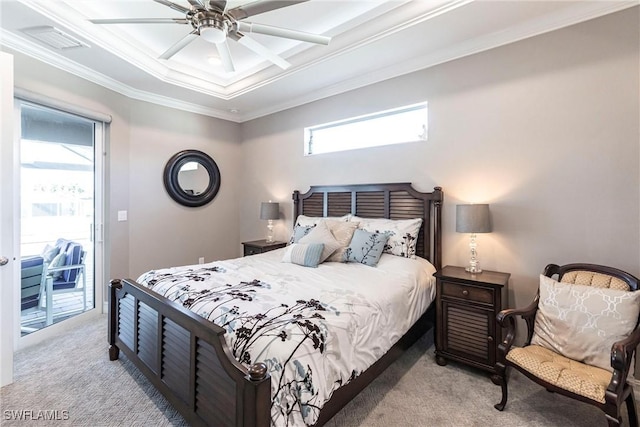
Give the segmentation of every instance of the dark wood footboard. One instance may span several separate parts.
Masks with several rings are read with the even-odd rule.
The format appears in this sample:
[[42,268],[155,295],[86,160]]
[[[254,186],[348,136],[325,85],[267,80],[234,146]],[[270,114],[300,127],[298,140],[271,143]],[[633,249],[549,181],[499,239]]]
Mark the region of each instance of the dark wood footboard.
[[129,279],[111,281],[109,296],[109,325],[108,334],[110,360],[116,360],[120,350],[128,357],[182,415],[191,425],[260,427],[270,425],[270,380],[265,365],[258,363],[248,369],[235,360],[225,342],[223,329],[175,303],[149,291],[134,281]]

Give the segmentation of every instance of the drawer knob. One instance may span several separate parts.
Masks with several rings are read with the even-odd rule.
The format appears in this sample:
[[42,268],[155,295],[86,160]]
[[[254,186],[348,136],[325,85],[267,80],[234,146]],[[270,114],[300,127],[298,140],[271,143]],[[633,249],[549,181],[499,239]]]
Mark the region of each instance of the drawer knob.
[[462,293],[464,296],[468,296],[469,295],[469,291],[467,290],[463,290]]
[[494,340],[492,336],[488,336],[487,339],[489,343],[490,341],[490,343],[494,341],[492,340]]

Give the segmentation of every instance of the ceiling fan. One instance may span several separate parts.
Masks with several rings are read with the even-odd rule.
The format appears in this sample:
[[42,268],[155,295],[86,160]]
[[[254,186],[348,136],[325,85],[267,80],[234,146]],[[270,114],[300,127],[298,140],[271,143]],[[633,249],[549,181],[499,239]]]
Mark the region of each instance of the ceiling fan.
[[169,59],[199,36],[216,46],[223,68],[228,72],[234,72],[235,68],[227,42],[227,38],[233,40],[265,58],[283,69],[288,68],[291,64],[287,61],[253,39],[246,37],[244,33],[253,33],[285,38],[306,42],[326,45],[331,41],[330,37],[284,28],[242,21],[246,18],[277,9],[308,1],[309,0],[263,1],[258,1],[228,9],[228,0],[188,0],[190,7],[186,7],[167,0],[153,0],[158,3],[185,14],[185,18],[134,18],[112,19],[92,19],[88,21],[97,24],[151,24],[166,23],[189,24],[193,27],[192,31],[160,55],[159,59]]

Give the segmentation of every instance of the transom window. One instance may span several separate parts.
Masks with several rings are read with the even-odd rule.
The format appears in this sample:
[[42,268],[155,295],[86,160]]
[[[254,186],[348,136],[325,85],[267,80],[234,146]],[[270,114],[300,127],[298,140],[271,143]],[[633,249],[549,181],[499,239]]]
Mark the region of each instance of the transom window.
[[386,145],[427,140],[428,122],[428,115],[427,102],[420,103],[383,111],[310,127],[304,128],[304,145],[305,155],[310,155]]

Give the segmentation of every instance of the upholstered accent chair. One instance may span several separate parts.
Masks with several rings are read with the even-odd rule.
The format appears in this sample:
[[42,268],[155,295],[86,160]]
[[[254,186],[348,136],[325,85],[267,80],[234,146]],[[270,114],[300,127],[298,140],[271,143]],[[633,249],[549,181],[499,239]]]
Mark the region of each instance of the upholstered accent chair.
[[[548,390],[598,407],[604,412],[609,426],[619,426],[622,422],[621,409],[626,402],[630,426],[639,426],[633,389],[627,380],[634,358],[636,348],[640,343],[640,330],[638,326],[640,307],[640,296],[638,279],[632,275],[615,268],[589,264],[569,264],[562,266],[548,264],[540,278],[540,287],[532,303],[527,308],[502,310],[497,317],[498,323],[506,329],[505,338],[499,345],[496,366],[497,378],[502,390],[502,400],[494,407],[502,412],[507,402],[508,394],[507,367],[512,367]],[[525,320],[527,328],[526,341],[522,347],[513,346],[516,335],[516,316]]]

